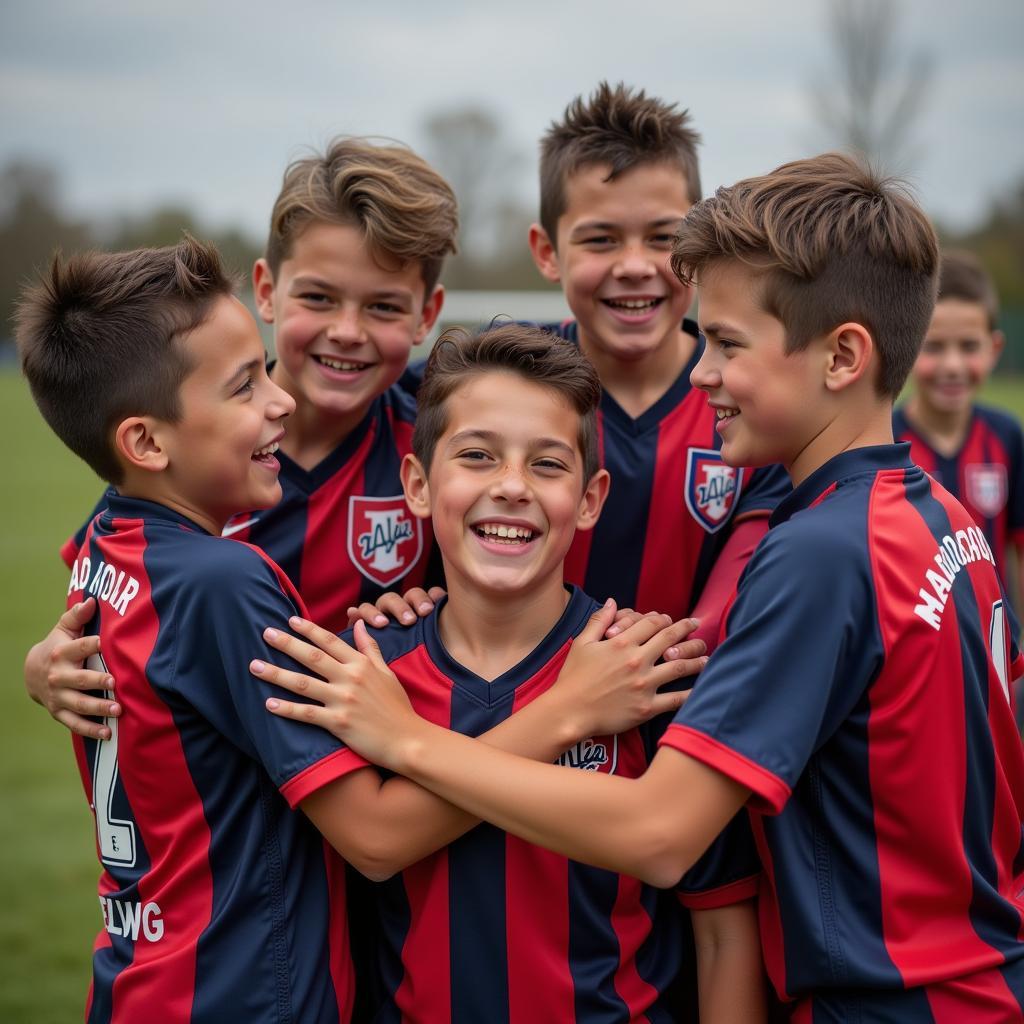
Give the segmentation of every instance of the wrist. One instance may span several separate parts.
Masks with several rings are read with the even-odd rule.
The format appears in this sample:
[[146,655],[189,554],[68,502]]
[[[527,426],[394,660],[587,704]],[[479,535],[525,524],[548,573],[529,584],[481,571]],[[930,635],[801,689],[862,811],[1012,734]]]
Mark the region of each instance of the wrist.
[[556,684],[536,699],[533,703],[537,710],[543,710],[543,720],[551,724],[553,731],[552,738],[559,752],[567,750],[592,734],[591,723],[579,703],[566,696],[566,689],[562,689]]

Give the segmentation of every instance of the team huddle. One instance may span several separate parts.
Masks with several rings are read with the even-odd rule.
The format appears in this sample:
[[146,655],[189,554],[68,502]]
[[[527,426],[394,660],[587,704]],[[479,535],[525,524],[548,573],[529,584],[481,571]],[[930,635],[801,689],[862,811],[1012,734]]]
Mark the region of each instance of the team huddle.
[[[348,138],[288,167],[252,281],[257,313],[275,331],[272,361],[214,248],[189,237],[169,248],[60,257],[21,298],[18,349],[35,401],[55,433],[111,486],[62,554],[69,567],[68,612],[25,661],[28,692],[69,729],[96,828],[101,916],[86,1014],[88,1021],[749,1022],[1024,1021],[1024,751],[1014,714],[1014,681],[1024,673],[1016,616],[1024,567],[1024,436],[1013,418],[973,401],[1002,348],[993,288],[973,257],[940,251],[931,223],[900,185],[837,153],[796,161],[701,198],[696,136],[686,113],[639,90],[604,84],[570,104],[541,140],[540,215],[527,240],[540,274],[562,286],[573,319],[443,333],[425,362],[408,362],[443,313],[442,263],[456,247],[458,204],[447,182],[409,149]],[[914,396],[893,414],[908,376]]]

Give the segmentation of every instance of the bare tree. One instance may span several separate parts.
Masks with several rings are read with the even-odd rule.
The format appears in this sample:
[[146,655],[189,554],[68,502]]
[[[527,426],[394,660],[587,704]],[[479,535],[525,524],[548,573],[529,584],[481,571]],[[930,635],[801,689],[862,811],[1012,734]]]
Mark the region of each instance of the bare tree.
[[932,76],[932,59],[923,49],[907,53],[899,42],[900,5],[897,0],[829,0],[827,11],[827,31],[831,52],[830,72],[814,82],[811,95],[817,119],[829,136],[829,144],[851,149],[867,157],[874,164],[888,171],[905,172],[919,157],[919,147],[914,138],[914,126],[924,106]]

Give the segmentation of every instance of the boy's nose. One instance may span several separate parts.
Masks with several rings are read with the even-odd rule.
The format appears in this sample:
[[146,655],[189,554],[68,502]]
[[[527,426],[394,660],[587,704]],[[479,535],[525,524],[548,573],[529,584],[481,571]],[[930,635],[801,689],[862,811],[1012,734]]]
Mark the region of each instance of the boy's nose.
[[343,344],[353,344],[365,340],[365,332],[361,318],[357,310],[341,309],[331,320],[327,328],[326,333],[328,340]]
[[529,497],[529,489],[523,468],[511,463],[506,463],[496,477],[492,486],[492,496],[499,497],[516,501],[524,500]]
[[619,276],[628,278],[643,277],[651,276],[655,271],[655,264],[651,255],[643,245],[637,244],[628,244],[622,251],[615,269]]
[[712,358],[709,354],[709,350],[706,345],[698,362],[690,373],[690,381],[693,386],[702,390],[709,391],[721,385],[721,375]]

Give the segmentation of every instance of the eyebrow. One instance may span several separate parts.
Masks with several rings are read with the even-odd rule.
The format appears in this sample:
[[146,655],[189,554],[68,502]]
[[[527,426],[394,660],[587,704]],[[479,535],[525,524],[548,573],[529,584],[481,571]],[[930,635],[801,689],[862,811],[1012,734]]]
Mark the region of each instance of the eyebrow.
[[[315,287],[325,291],[334,293],[339,290],[334,284],[313,275],[299,275],[292,280],[292,288]],[[412,301],[413,293],[411,289],[390,288],[370,292],[374,299],[392,299]]]
[[738,329],[727,324],[714,322],[709,324],[700,325],[700,332],[706,336],[710,335],[715,337],[719,337],[723,335],[738,335],[743,333]]
[[[485,443],[494,444],[501,440],[501,435],[495,432],[481,429],[467,429],[452,436],[449,440],[446,447],[450,449],[464,443],[475,440]],[[574,456],[576,451],[574,447],[556,438],[544,437],[538,437],[531,442],[532,447],[544,449],[553,448],[567,452]]]
[[[615,222],[597,221],[584,221],[574,227],[573,233],[597,230],[617,230],[621,225]],[[682,215],[662,217],[646,223],[646,228],[654,228],[680,224],[685,217]]]
[[261,365],[264,365],[262,360],[256,359],[252,359],[236,368],[235,372],[225,381],[224,388],[227,391],[233,390],[236,384],[245,376],[251,373]]

